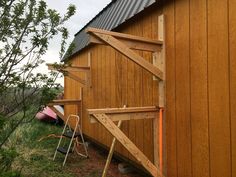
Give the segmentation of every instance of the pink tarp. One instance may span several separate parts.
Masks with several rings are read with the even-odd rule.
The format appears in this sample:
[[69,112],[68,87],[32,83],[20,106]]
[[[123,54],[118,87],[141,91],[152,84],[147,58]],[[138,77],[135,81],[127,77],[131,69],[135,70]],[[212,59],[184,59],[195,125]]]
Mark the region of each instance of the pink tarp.
[[44,111],[41,111],[36,114],[36,118],[43,121],[53,122],[57,120],[57,116],[55,112],[48,107],[46,107],[42,110]]

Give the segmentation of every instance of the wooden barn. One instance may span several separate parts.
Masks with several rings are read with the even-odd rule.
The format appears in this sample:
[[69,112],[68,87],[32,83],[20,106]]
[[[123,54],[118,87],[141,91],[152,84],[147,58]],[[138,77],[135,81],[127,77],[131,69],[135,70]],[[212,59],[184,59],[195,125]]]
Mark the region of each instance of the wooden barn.
[[[109,150],[114,136],[118,141],[115,147],[115,154],[134,164],[141,165],[154,176],[159,176],[161,172],[168,177],[236,177],[236,0],[114,0],[74,36],[75,47],[69,57],[63,58],[68,67],[64,69],[68,72],[65,77],[65,99],[70,100],[77,99],[82,104],[65,106],[66,115],[77,114],[81,115],[83,132],[86,137]],[[120,129],[117,125],[117,121],[122,122]]]

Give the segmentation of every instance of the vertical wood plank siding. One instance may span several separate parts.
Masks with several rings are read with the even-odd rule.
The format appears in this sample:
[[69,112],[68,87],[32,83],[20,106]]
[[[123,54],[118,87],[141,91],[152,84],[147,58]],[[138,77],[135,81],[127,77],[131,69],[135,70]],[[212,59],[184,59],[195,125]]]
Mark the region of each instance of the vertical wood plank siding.
[[[115,30],[122,32],[157,39],[157,16],[163,13],[166,19],[166,92],[165,122],[166,126],[166,172],[168,177],[236,177],[236,69],[236,0],[165,0],[161,5],[157,3]],[[90,124],[86,109],[110,107],[158,105],[158,81],[154,81],[149,73],[108,46],[101,46],[95,45],[82,51],[70,61],[78,65],[87,65],[88,53],[91,52],[92,80],[92,88],[83,88],[83,132],[88,136],[109,147],[111,143],[111,137],[101,125]],[[139,148],[153,161],[153,121],[140,121],[123,122],[122,129]],[[65,98],[79,98],[79,84],[69,78],[65,78]],[[115,151],[135,162],[133,157],[118,143]],[[148,52],[137,52],[152,63],[152,54]],[[77,112],[75,106],[66,106],[66,114]]]
[[229,57],[230,77],[230,114],[231,122],[230,127],[231,125],[231,154],[232,162],[231,166],[232,170],[232,177],[236,177],[236,108],[235,110],[236,106],[236,0],[229,0],[229,42],[230,48],[229,52],[230,57]]

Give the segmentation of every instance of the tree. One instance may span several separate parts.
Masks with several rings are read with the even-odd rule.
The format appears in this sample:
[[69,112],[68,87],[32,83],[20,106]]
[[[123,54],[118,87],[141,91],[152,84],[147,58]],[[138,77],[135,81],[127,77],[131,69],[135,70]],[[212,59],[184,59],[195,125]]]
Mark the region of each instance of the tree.
[[11,133],[23,122],[28,120],[27,112],[30,106],[37,104],[38,105],[44,104],[55,96],[54,92],[51,92],[50,88],[56,88],[59,86],[54,83],[57,74],[53,73],[49,76],[41,73],[35,73],[34,71],[38,66],[44,62],[40,57],[44,55],[48,48],[49,42],[52,38],[60,33],[62,37],[60,55],[61,58],[65,51],[66,41],[68,37],[68,32],[64,25],[75,12],[75,6],[70,4],[65,15],[61,15],[55,10],[49,8],[44,0],[1,0],[0,3],[0,81],[0,132],[5,130],[3,124],[7,121],[14,119],[16,114],[18,114],[21,110],[20,119],[19,116],[14,120],[6,134],[7,135],[0,140],[0,148],[4,145]]

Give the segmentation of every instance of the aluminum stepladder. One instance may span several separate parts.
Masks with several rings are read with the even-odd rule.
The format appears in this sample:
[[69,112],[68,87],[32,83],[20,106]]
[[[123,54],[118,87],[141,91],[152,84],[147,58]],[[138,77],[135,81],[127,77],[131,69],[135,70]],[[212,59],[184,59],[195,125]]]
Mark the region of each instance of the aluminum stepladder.
[[[58,152],[59,152],[65,155],[64,162],[63,161],[63,166],[64,166],[68,156],[68,154],[74,152],[74,151],[78,145],[83,144],[85,152],[85,154],[79,153],[77,149],[76,152],[77,154],[86,158],[88,158],[88,154],[87,147],[86,147],[82,132],[81,128],[79,122],[80,124],[80,117],[77,115],[71,115],[73,114],[69,115],[67,119],[61,135],[56,149],[54,155],[53,160],[55,160],[57,153]],[[69,146],[67,147],[60,146],[61,142],[62,144],[62,138],[65,137],[70,139]],[[74,130],[72,130],[68,123],[69,123],[70,118],[71,119],[74,118],[75,120],[75,126]],[[81,138],[82,142],[79,141],[79,137]],[[71,148],[72,144],[74,144],[72,150]]]

